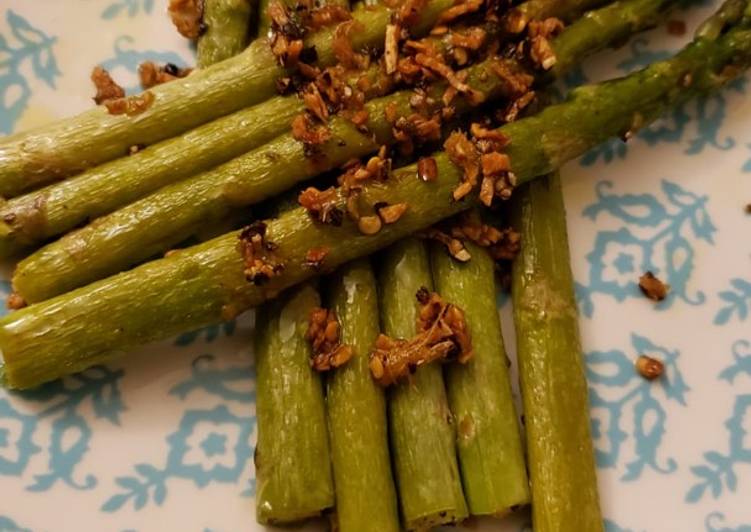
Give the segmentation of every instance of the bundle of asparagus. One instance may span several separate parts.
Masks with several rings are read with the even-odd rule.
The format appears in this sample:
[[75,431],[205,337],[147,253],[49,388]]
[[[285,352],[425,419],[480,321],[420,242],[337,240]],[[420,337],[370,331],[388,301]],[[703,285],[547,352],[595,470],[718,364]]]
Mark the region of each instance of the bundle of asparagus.
[[[531,501],[536,531],[602,531],[559,180],[553,171],[611,136],[627,137],[677,104],[723,86],[751,64],[751,9],[748,0],[727,0],[679,54],[623,78],[574,89],[565,101],[532,113],[534,91],[579,63],[584,57],[657,23],[678,1],[661,0],[567,0],[530,0],[512,8],[497,2],[432,0],[350,7],[345,2],[260,2],[259,37],[245,49],[252,6],[243,0],[205,0],[202,12],[180,31],[198,41],[200,71],[150,89],[149,105],[131,114],[110,114],[102,108],[0,142],[0,193],[10,200],[1,206],[0,253],[10,255],[60,237],[21,261],[13,278],[16,305],[31,304],[0,319],[1,380],[8,388],[29,388],[113,359],[146,342],[227,319],[259,304],[256,349],[258,372],[257,518],[264,523],[291,523],[332,510],[340,531],[423,530],[476,515],[500,516]],[[495,300],[494,258],[513,256],[515,249],[497,252],[502,233],[480,223],[452,222],[448,228],[427,230],[442,220],[510,195],[522,245],[511,276],[527,437],[522,438],[513,403]],[[281,207],[277,216],[147,262],[213,224],[244,217],[247,206],[273,198],[301,182],[345,166],[336,188],[304,190],[298,207]],[[500,108],[504,124],[472,123],[473,142],[457,132],[448,136],[444,151],[429,152],[467,115]],[[416,162],[391,170],[388,146]],[[102,217],[65,235],[70,229],[95,216]],[[350,161],[371,155],[365,165]],[[416,233],[438,240],[427,244]]]

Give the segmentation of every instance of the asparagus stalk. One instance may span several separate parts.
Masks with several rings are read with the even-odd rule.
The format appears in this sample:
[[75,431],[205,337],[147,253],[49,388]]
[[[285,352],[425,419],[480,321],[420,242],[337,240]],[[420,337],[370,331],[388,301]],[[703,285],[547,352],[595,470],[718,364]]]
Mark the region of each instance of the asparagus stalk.
[[[264,145],[217,168],[164,188],[50,244],[19,263],[13,279],[14,288],[27,302],[37,302],[118,272],[169,248],[208,220],[222,217],[241,206],[261,201],[325,170],[335,168],[349,160],[376,150],[379,145],[394,142],[393,131],[384,111],[390,105],[396,105],[399,117],[411,114],[409,102],[414,93],[405,90],[367,103],[368,127],[375,137],[364,135],[345,119],[333,118],[330,123],[332,138],[321,148],[324,156],[312,164],[291,134],[283,135]],[[658,14],[664,13],[676,0],[623,0],[621,9],[604,8],[602,17],[590,17],[565,29],[552,43],[559,62],[568,66],[630,33],[651,25]],[[467,83],[491,99],[505,97],[509,88],[505,79],[492,68],[494,57],[465,70],[469,75]],[[431,86],[430,92],[437,107],[447,84],[440,82]],[[466,98],[460,96],[453,102],[459,113],[470,107]],[[61,215],[73,219],[68,203],[58,202]],[[0,224],[0,245],[4,241]],[[601,22],[593,25],[590,18]]]
[[[408,383],[399,384],[391,390],[388,404],[391,447],[404,527],[408,530],[426,530],[435,526],[460,522],[467,517],[467,508],[462,489],[456,454],[456,433],[445,391],[441,365],[427,364],[412,374]],[[380,271],[381,320],[384,333],[397,338],[410,338],[416,333],[418,310],[415,294],[422,287],[433,288],[427,251],[423,242],[414,238],[408,238],[391,247],[385,254]]]
[[[319,273],[304,264],[308,249],[326,247],[329,251],[322,265],[323,272],[383,248],[397,240],[477,204],[474,196],[457,203],[449,198],[463,175],[444,153],[434,154],[438,171],[436,181],[425,183],[416,178],[416,164],[399,169],[385,182],[366,185],[362,198],[369,204],[407,202],[410,208],[396,224],[385,225],[376,235],[363,235],[348,217],[340,227],[318,224],[300,207],[267,223],[267,239],[275,243],[286,264],[285,270],[260,287],[247,282],[243,274],[243,260],[236,249],[238,233],[229,233],[210,241],[5,316],[0,321],[0,348],[4,357],[6,384],[13,388],[28,388],[115,358],[127,349],[232,317]],[[551,171],[607,139],[646,124],[687,99],[719,89],[751,65],[751,12],[744,17],[726,19],[720,32],[701,32],[680,54],[625,77],[574,91],[566,102],[546,108],[541,114],[503,126],[499,130],[510,137],[511,161],[518,180],[524,182]]]
[[107,214],[164,186],[196,173],[208,170],[267,142],[288,130],[291,120],[303,110],[303,105],[297,98],[276,96],[264,102],[205,124],[185,134],[159,142],[132,155],[111,161],[85,171],[77,176],[12,199],[0,206],[0,256],[6,257],[47,240],[90,220]]
[[591,532],[604,530],[600,511],[593,448],[591,437],[587,387],[579,338],[577,314],[567,239],[565,213],[559,177],[554,174],[530,183],[517,191],[514,199],[515,225],[520,229],[524,245],[513,266],[512,287],[517,343],[517,354],[525,417],[527,454],[531,480],[533,527],[538,532]]
[[[588,12],[575,20],[576,32],[563,32],[555,41],[556,63],[551,70],[554,75],[560,76],[575,67],[580,60],[581,50],[601,50],[607,45],[614,45],[624,42],[631,35],[663,22],[668,14],[679,2],[675,0],[618,0],[600,8]],[[582,13],[574,8],[583,2],[575,0],[569,3],[567,10],[560,6],[562,12],[570,15]],[[520,7],[532,4],[537,0],[531,0]],[[603,34],[608,40],[607,44],[603,45]],[[536,13],[533,19],[537,19],[540,15]]]
[[197,44],[197,64],[199,68],[204,68],[229,58],[241,52],[247,46],[253,7],[251,0],[204,0],[203,7],[203,22],[206,29],[199,38]]
[[331,279],[327,297],[340,322],[340,342],[353,348],[354,355],[346,365],[331,372],[327,382],[327,404],[334,479],[336,490],[336,520],[339,532],[396,532],[400,531],[396,492],[392,476],[388,444],[388,432],[384,392],[371,378],[368,362],[373,343],[379,332],[378,301],[375,278],[367,259],[348,264]]
[[[132,146],[147,145],[169,138],[214,119],[265,100],[276,94],[275,81],[285,73],[271,53],[266,37],[254,40],[242,53],[206,68],[195,71],[188,77],[148,89],[154,96],[154,102],[143,112],[135,116],[109,114],[104,108],[98,107],[74,117],[57,121],[32,131],[16,134],[0,142],[0,195],[6,199],[96,165],[125,155]],[[382,46],[386,28],[391,16],[391,10],[384,6],[375,6],[366,10],[357,10],[353,15],[361,30],[351,34],[354,49],[377,49]],[[315,46],[319,65],[331,65],[337,61],[332,47],[335,28],[327,28],[306,37],[306,46]],[[419,14],[420,20],[411,30],[416,37],[425,33],[436,23],[442,12],[452,6],[453,0],[429,0]]]
[[285,293],[279,300],[269,303],[259,312],[255,338],[257,381],[256,413],[258,421],[258,437],[255,458],[257,484],[256,505],[256,519],[263,524],[282,524],[295,522],[317,515],[334,505],[334,489],[331,472],[323,390],[321,378],[310,366],[310,345],[305,337],[310,311],[320,305],[319,294],[309,283]]
[[467,247],[472,257],[470,261],[461,263],[451,258],[442,244],[431,245],[431,266],[437,291],[445,300],[458,306],[464,311],[465,319],[471,335],[474,357],[466,364],[448,364],[446,373],[449,404],[456,421],[458,450],[464,490],[471,515],[502,515],[512,508],[529,502],[529,490],[517,415],[515,411],[507,367],[507,362],[496,304],[496,292],[494,262],[484,249],[469,243]]

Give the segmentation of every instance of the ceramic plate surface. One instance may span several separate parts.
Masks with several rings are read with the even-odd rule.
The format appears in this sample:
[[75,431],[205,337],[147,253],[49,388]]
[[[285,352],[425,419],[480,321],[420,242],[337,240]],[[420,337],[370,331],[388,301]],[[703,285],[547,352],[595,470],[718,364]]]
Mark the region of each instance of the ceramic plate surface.
[[[751,199],[751,101],[748,76],[715,96],[686,104],[626,143],[609,142],[564,168],[564,185],[583,344],[590,386],[592,420],[603,508],[609,532],[751,532],[751,216],[743,211]],[[138,350],[120,364],[93,370],[29,393],[0,393],[0,531],[261,531],[255,523],[253,455],[256,431],[251,315],[237,321],[196,331]],[[0,5],[0,134],[9,134],[90,108],[94,91],[88,78],[93,66],[101,63],[124,86],[137,90],[136,66],[145,60],[192,65],[193,51],[173,30],[165,14],[165,0],[1,0]],[[593,58],[566,80],[568,85],[625,74],[670,54],[684,43],[698,22],[720,3],[706,1],[673,16],[686,22],[689,32],[680,38],[660,29],[636,37],[618,51]],[[635,282],[648,269],[671,284],[670,297],[655,306],[641,295]],[[634,374],[633,362],[639,354],[652,354],[666,361],[666,378],[651,384]],[[524,515],[500,525],[482,522],[471,530],[521,531],[527,527]],[[505,320],[506,342],[513,346],[512,331]],[[7,297],[9,282],[0,281],[3,297]],[[509,317],[507,301],[500,314]]]

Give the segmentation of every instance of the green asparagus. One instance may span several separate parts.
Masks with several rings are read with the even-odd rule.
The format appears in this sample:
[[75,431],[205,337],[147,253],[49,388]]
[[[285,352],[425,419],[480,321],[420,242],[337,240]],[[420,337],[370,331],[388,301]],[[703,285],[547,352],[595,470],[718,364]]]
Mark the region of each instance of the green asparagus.
[[[427,183],[415,178],[416,165],[395,171],[390,180],[365,186],[362,197],[366,204],[407,202],[409,209],[396,224],[385,225],[376,235],[363,235],[347,216],[340,227],[317,224],[303,208],[295,209],[268,223],[267,236],[285,260],[285,270],[260,287],[247,282],[243,274],[243,260],[237,250],[237,233],[231,233],[46,301],[9,314],[0,320],[0,345],[5,365],[5,381],[11,388],[29,388],[119,357],[124,351],[147,342],[227,319],[274,296],[282,290],[319,273],[304,265],[308,249],[325,246],[330,250],[322,264],[323,272],[383,248],[397,240],[477,204],[475,196],[456,203],[449,198],[463,175],[443,152],[433,155],[438,171],[435,181]],[[660,115],[692,97],[719,89],[751,65],[751,8],[745,17],[727,20],[719,33],[704,32],[673,58],[659,62],[623,78],[575,90],[566,102],[549,107],[539,114],[499,128],[510,140],[511,163],[518,180],[523,182],[551,171],[609,138],[646,125]]]
[[[197,70],[187,77],[149,89],[155,100],[146,110],[135,116],[109,114],[106,109],[99,107],[70,118],[61,120],[32,131],[19,133],[0,141],[0,195],[6,199],[76,173],[93,166],[125,155],[132,146],[148,145],[174,136],[211,120],[268,99],[276,94],[276,80],[285,74],[270,51],[267,39],[262,37],[254,41],[240,54],[204,69]],[[391,16],[391,10],[381,5],[357,11],[354,16],[360,30],[351,34],[354,49],[377,49],[382,46],[386,28]],[[330,65],[337,62],[332,46],[335,28],[326,28],[307,37],[305,44],[316,47],[319,65]],[[430,0],[419,13],[420,19],[412,29],[413,36],[421,36],[436,23],[442,12],[453,5],[453,0]]]
[[[296,96],[271,98],[260,104],[214,120],[177,137],[165,140],[125,157],[91,168],[76,176],[15,198],[0,206],[0,257],[7,257],[34,247],[87,222],[129,204],[166,185],[207,170],[247,152],[288,131],[291,120],[305,108]],[[387,95],[393,83],[375,62],[369,69],[352,77],[350,83],[357,86],[362,75],[370,81],[364,91],[366,99]],[[444,55],[453,51],[443,38],[427,37],[422,41]],[[482,27],[490,33],[497,24],[486,23]]]
[[372,379],[368,363],[370,351],[379,332],[378,298],[374,276],[367,259],[348,264],[329,281],[328,302],[337,314],[340,324],[340,341],[354,349],[353,358],[344,366],[332,372],[327,381],[327,403],[334,482],[336,490],[336,521],[339,532],[396,532],[400,530],[397,502],[388,448],[388,432],[384,392]]
[[[439,525],[461,522],[468,516],[467,508],[462,489],[456,454],[456,432],[446,395],[441,365],[429,364],[419,368],[406,383],[397,384],[391,391],[388,402],[391,449],[403,521],[406,529],[423,531]],[[391,247],[384,255],[379,277],[382,328],[385,334],[395,338],[410,338],[417,333],[418,304],[414,296],[421,287],[432,288],[431,272],[425,243],[415,238],[408,238]]]
[[255,459],[257,484],[256,515],[258,522],[264,524],[282,524],[295,522],[317,515],[334,505],[334,489],[331,471],[323,389],[320,376],[310,367],[311,348],[305,337],[310,311],[321,304],[317,290],[308,283],[286,293],[278,300],[265,305],[259,312],[255,338],[255,350],[257,377],[257,395],[256,412],[258,423],[258,438]]
[[251,0],[203,0],[203,22],[205,30],[197,40],[197,64],[199,68],[204,68],[240,53],[247,46],[253,7]]
[[451,364],[447,366],[447,385],[450,408],[456,420],[458,450],[464,490],[471,515],[502,515],[512,508],[529,503],[529,491],[517,415],[515,411],[507,367],[507,362],[496,304],[496,292],[494,262],[485,250],[467,242],[467,248],[472,257],[469,262],[461,263],[450,257],[443,245],[433,244],[431,250],[431,265],[437,292],[448,302],[463,309],[471,337],[474,356],[467,364]]
[[298,98],[277,96],[257,105],[207,123],[185,134],[159,142],[132,155],[99,165],[71,178],[12,199],[0,206],[0,256],[6,257],[47,240],[85,222],[107,214],[164,186],[227,161],[263,144],[288,130],[291,120],[304,109]]
[[[556,63],[551,69],[552,73],[559,76],[571,70],[580,60],[582,50],[599,50],[605,47],[603,43],[603,35],[607,35],[608,45],[620,44],[633,34],[663,22],[668,14],[681,0],[617,0],[601,8],[587,12],[575,21],[578,32],[564,31],[555,41]],[[581,0],[577,0],[569,6],[572,10]],[[570,13],[580,13],[580,11],[570,11]]]
[[[367,103],[368,127],[375,138],[363,134],[344,118],[333,118],[330,123],[332,138],[320,148],[325,156],[312,163],[291,134],[283,135],[263,146],[217,168],[164,188],[52,243],[19,263],[13,279],[14,288],[27,302],[37,302],[118,272],[172,246],[206,221],[224,216],[241,206],[257,202],[287,189],[294,184],[377,149],[379,145],[394,142],[393,130],[384,111],[391,104],[395,104],[398,116],[407,116],[412,112],[409,102],[414,93],[406,90]],[[664,13],[674,0],[647,2],[643,0],[624,0],[619,10],[605,8],[602,19],[608,23],[592,25],[589,17],[565,29],[552,43],[560,62],[569,65],[620,38],[627,32],[639,30],[653,23],[656,14]],[[495,57],[467,69],[467,84],[485,94],[488,99],[507,97],[509,87],[505,78],[493,69]],[[446,87],[445,81],[431,85],[430,92],[437,109]],[[459,113],[470,106],[466,98],[460,95],[452,103]],[[64,216],[69,216],[67,204],[58,203]],[[558,41],[565,46],[564,54],[557,51]],[[0,224],[0,244],[3,240]]]
[[578,330],[578,323],[567,239],[565,214],[559,176],[551,175],[528,184],[516,192],[514,199],[515,226],[519,228],[524,244],[513,265],[512,290],[517,341],[517,354],[525,417],[528,464],[531,479],[533,528],[539,532],[594,532],[604,530],[599,505],[593,446],[591,437],[587,387]]
[[[409,114],[412,91],[406,90],[367,103],[368,127],[373,136],[361,132],[347,119],[335,117],[328,122],[332,137],[319,148],[320,157],[312,158],[307,156],[302,144],[289,132],[252,151],[216,168],[163,188],[55,241],[18,263],[13,282],[15,290],[28,302],[37,302],[123,270],[156,254],[165,251],[210,220],[220,219],[242,206],[259,202],[286,190],[301,181],[342,165],[352,159],[376,151],[380,145],[394,142],[393,130],[384,110],[391,104],[396,104],[401,117]],[[489,61],[472,68],[472,86],[488,88],[497,92],[505,87],[503,80],[491,69]],[[437,104],[446,86],[443,82],[436,84],[431,91]]]

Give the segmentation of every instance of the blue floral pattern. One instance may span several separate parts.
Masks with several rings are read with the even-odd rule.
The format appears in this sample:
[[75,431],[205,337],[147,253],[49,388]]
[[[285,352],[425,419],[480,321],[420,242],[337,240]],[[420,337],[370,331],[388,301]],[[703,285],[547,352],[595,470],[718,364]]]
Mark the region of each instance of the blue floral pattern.
[[31,529],[22,528],[14,522],[11,518],[4,516],[0,515],[0,532],[31,532]]
[[611,520],[605,519],[604,524],[605,532],[636,532],[631,529],[624,528],[615,522]]
[[[703,456],[706,463],[690,468],[697,481],[686,493],[685,500],[690,503],[696,503],[709,492],[717,500],[725,491],[736,492],[739,483],[738,467],[742,465],[751,465],[751,442],[748,438],[748,423],[751,418],[751,393],[741,393],[735,397],[732,414],[725,423],[728,434],[728,452],[706,451]],[[735,363],[720,372],[719,379],[732,385],[741,374],[751,377],[751,343],[745,340],[738,340],[733,344],[732,351]]]
[[[623,444],[632,438],[635,456],[626,463],[626,471],[622,478],[625,482],[638,479],[646,467],[663,474],[675,472],[677,465],[673,458],[659,460],[658,455],[665,431],[666,413],[664,402],[672,401],[685,406],[685,394],[689,390],[676,363],[680,352],[659,346],[643,336],[631,334],[633,353],[630,357],[621,350],[594,351],[585,355],[587,375],[590,385],[590,403],[592,415],[592,427],[597,463],[599,468],[610,468],[618,466],[623,457]],[[662,361],[666,369],[665,375],[656,383],[651,383],[636,373],[634,364],[639,355],[649,355]],[[627,409],[633,417],[633,426],[627,429],[622,422]]]
[[[213,356],[203,355],[194,360],[191,377],[172,388],[170,393],[184,399],[193,392],[202,391],[225,402],[210,409],[187,410],[180,421],[178,429],[167,437],[169,449],[164,466],[160,467],[145,463],[135,464],[134,469],[138,476],[117,477],[116,482],[123,491],[112,496],[101,506],[103,512],[116,512],[130,501],[134,509],[139,510],[151,500],[158,506],[163,504],[167,496],[167,481],[172,478],[192,480],[200,489],[213,482],[224,483],[236,483],[248,468],[248,463],[254,454],[250,442],[256,421],[254,416],[233,414],[225,403],[232,402],[247,406],[255,401],[255,376],[253,365],[221,369],[213,368]],[[254,491],[253,480],[242,494],[251,495]]]
[[10,31],[9,35],[0,34],[0,133],[10,134],[15,124],[27,106],[32,93],[32,88],[22,72],[23,64],[30,64],[34,76],[51,88],[55,89],[55,80],[61,74],[56,61],[53,49],[57,39],[34,27],[24,18],[9,8],[5,14]]
[[664,60],[670,57],[672,53],[666,50],[655,50],[647,38],[640,36],[633,39],[627,46],[630,56],[616,64],[616,68],[621,71],[624,75],[646,67],[654,62]]
[[234,335],[237,323],[236,320],[234,320],[218,324],[212,325],[178,335],[175,340],[175,345],[180,346],[186,346],[194,343],[203,338],[206,343],[212,343],[223,335],[228,336]]
[[749,314],[749,309],[751,306],[751,282],[741,278],[735,278],[730,280],[730,289],[719,292],[718,296],[722,300],[724,305],[717,312],[714,318],[714,325],[723,325],[735,318],[740,321],[745,321]]
[[101,18],[107,20],[113,19],[123,15],[132,18],[140,14],[140,13],[149,14],[153,11],[154,5],[154,0],[115,0],[108,5],[101,13]]
[[751,524],[740,525],[732,527],[726,526],[724,513],[715,512],[709,515],[708,515],[705,521],[706,532],[751,532]]
[[30,491],[48,491],[59,481],[75,489],[91,489],[97,484],[95,475],[87,474],[80,481],[74,477],[77,467],[82,461],[88,448],[92,433],[90,422],[78,411],[85,401],[90,401],[95,418],[104,419],[115,425],[119,424],[119,415],[124,409],[119,390],[118,382],[124,375],[123,370],[113,370],[103,367],[95,367],[82,373],[51,383],[31,392],[21,392],[14,394],[25,401],[30,409],[35,410],[32,415],[19,412],[8,399],[0,398],[0,475],[23,476],[32,456],[42,450],[33,440],[40,420],[51,419],[51,435],[47,444],[48,460],[48,471],[34,476],[34,482],[25,488]]
[[[611,296],[618,301],[642,296],[638,287],[638,278],[644,271],[651,271],[672,286],[668,297],[656,305],[656,309],[668,309],[677,298],[693,306],[705,302],[705,295],[702,291],[690,292],[688,286],[694,266],[694,246],[690,240],[700,240],[710,245],[714,244],[713,236],[716,230],[706,208],[707,196],[695,194],[670,181],[662,180],[661,191],[665,198],[662,202],[654,194],[616,194],[611,192],[615,186],[611,181],[600,181],[596,187],[597,201],[584,209],[583,215],[594,222],[604,215],[623,223],[618,229],[598,231],[593,249],[586,257],[589,266],[588,277],[585,281],[576,283],[576,290],[582,313],[590,318],[594,311],[594,295]],[[641,237],[637,232],[648,234]]]

